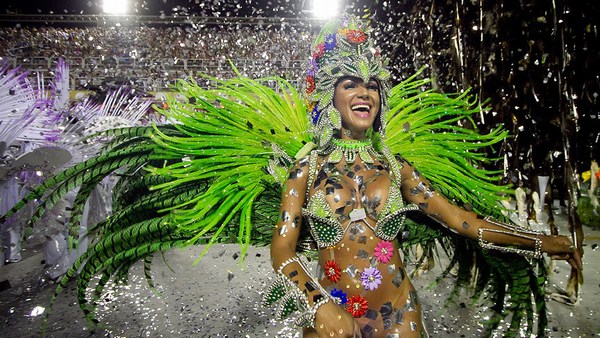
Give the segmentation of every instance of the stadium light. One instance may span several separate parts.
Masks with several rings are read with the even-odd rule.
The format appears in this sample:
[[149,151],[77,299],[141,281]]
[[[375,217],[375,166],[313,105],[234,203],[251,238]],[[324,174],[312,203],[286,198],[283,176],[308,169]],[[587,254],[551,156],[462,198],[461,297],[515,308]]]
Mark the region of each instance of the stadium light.
[[319,19],[326,19],[331,18],[338,15],[339,9],[339,0],[312,0],[312,7],[311,12],[312,10],[314,16]]
[[103,9],[104,13],[111,14],[124,14],[127,12],[128,6],[128,0],[103,0]]

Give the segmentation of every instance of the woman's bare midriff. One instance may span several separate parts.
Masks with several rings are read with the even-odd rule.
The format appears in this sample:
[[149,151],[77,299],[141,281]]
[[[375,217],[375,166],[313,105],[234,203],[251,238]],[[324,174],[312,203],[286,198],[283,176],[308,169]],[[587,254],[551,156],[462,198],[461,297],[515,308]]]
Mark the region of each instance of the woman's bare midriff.
[[[311,195],[320,190],[327,191],[326,198],[332,210],[339,210],[336,214],[346,232],[341,240],[334,246],[319,250],[318,280],[325,289],[331,292],[334,288],[343,292],[348,300],[352,297],[360,297],[367,302],[368,310],[363,314],[355,318],[360,325],[364,337],[385,337],[390,334],[397,334],[402,337],[418,336],[422,329],[421,311],[415,290],[406,274],[398,248],[397,240],[387,242],[394,248],[385,260],[379,259],[375,254],[377,248],[383,240],[377,237],[374,232],[377,216],[382,210],[388,196],[389,187],[393,184],[387,165],[377,161],[372,164],[365,164],[358,158],[354,164],[346,165],[343,161],[335,165],[321,165],[317,171],[321,179],[311,191]],[[372,271],[377,270],[376,283],[368,286],[361,279],[361,275]],[[353,220],[348,216],[354,209],[366,209],[366,215],[363,219]],[[331,268],[332,261],[339,269],[339,276],[335,278],[328,277],[325,268]],[[351,307],[350,303],[339,305],[345,309]],[[305,330],[305,336],[310,337],[310,330]]]

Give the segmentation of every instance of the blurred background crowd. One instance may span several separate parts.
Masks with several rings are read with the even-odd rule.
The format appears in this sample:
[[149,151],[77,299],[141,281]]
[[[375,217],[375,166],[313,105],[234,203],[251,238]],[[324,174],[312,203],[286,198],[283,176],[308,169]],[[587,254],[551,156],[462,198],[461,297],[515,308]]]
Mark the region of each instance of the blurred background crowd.
[[230,65],[230,60],[242,74],[253,77],[278,75],[296,83],[302,74],[308,56],[313,35],[309,29],[261,29],[257,26],[195,27],[189,25],[185,27],[180,26],[90,27],[0,27],[0,57],[14,66],[20,66],[25,69],[48,75],[60,56],[70,65],[70,84],[73,89],[91,88],[114,82],[134,84],[140,91],[155,91],[164,89],[180,78],[196,77],[201,73],[223,78],[229,78],[235,75]]

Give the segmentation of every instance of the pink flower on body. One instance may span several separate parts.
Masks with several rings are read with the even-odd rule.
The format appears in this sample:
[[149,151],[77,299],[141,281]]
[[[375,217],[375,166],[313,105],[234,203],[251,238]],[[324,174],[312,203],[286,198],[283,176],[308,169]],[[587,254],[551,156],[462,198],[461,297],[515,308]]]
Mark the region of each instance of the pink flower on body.
[[375,253],[374,254],[378,261],[382,263],[388,263],[393,255],[394,249],[393,245],[392,243],[388,241],[383,240],[381,241],[380,241],[375,249]]

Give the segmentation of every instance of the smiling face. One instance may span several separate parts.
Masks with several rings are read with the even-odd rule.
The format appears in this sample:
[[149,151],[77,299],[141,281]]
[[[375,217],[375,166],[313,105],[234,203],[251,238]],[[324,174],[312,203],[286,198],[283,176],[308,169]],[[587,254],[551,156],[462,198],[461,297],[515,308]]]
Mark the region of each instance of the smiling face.
[[[337,83],[334,94],[334,106],[340,113],[342,121],[342,138],[363,139],[367,130],[372,127],[380,108],[380,104],[379,83],[373,79],[366,83],[362,79],[354,77],[342,77]],[[350,135],[345,131],[350,131]]]

